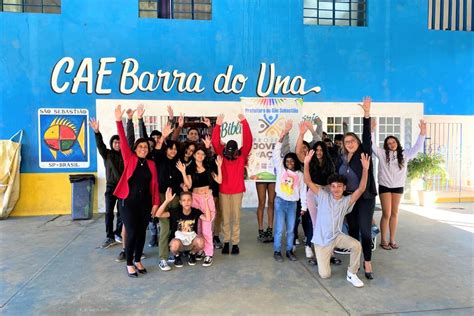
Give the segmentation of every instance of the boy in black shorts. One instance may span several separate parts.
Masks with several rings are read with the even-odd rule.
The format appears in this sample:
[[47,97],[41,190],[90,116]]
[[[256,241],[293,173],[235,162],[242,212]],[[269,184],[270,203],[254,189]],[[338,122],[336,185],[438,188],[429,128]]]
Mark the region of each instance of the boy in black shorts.
[[211,220],[211,214],[207,203],[208,199],[212,199],[212,195],[208,195],[205,197],[206,203],[206,208],[204,211],[204,215],[200,210],[191,207],[192,203],[192,194],[189,192],[182,192],[180,195],[180,207],[169,211],[165,211],[167,206],[173,199],[175,195],[172,192],[170,188],[168,188],[165,196],[165,200],[154,215],[155,217],[170,218],[171,236],[174,236],[169,245],[171,250],[175,257],[174,267],[182,267],[183,265],[180,252],[185,251],[190,251],[188,263],[190,265],[196,265],[196,253],[204,249],[204,240],[202,236],[198,236],[198,220],[209,221]]

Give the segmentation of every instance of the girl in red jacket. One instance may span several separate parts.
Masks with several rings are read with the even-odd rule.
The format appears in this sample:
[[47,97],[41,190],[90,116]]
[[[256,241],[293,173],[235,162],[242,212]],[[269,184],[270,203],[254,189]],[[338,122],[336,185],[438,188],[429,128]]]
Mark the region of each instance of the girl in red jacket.
[[129,277],[138,277],[138,272],[144,275],[147,271],[141,262],[146,233],[146,228],[150,217],[150,213],[154,213],[158,208],[160,200],[158,190],[157,171],[154,162],[146,158],[150,150],[148,142],[145,138],[140,138],[136,140],[132,151],[129,147],[126,139],[122,121],[122,116],[124,112],[119,104],[115,110],[116,123],[120,141],[121,152],[124,160],[124,171],[113,194],[118,197],[122,206],[121,213],[127,233],[126,248],[127,272]]

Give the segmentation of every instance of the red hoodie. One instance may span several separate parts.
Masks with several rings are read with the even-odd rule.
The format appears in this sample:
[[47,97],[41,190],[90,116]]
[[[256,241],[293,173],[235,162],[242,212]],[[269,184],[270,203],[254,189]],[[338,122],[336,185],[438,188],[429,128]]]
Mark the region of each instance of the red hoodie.
[[[117,121],[116,123],[120,141],[120,147],[124,162],[124,171],[120,179],[114,192],[115,196],[121,199],[125,199],[129,196],[129,191],[128,180],[130,179],[134,172],[138,163],[138,156],[130,150],[124,130],[123,125],[121,121]],[[154,161],[148,159],[146,160],[152,176],[152,179],[150,185],[150,191],[152,199],[152,205],[157,207],[160,203],[160,198],[159,196],[157,170]]]
[[[245,118],[241,123],[243,128],[241,153],[236,160],[230,160],[224,157],[223,156],[222,173],[222,182],[219,187],[219,192],[226,194],[235,194],[245,192],[244,173],[244,169],[247,162],[248,156],[251,150],[253,140],[249,124]],[[223,154],[224,147],[221,143],[220,133],[221,125],[216,125],[212,132],[212,144],[216,153],[219,155]]]

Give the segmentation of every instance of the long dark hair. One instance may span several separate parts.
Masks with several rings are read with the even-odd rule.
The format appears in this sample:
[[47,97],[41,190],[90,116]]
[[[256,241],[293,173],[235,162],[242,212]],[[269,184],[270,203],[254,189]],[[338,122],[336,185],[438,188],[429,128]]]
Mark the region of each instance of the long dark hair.
[[389,139],[393,139],[396,141],[397,145],[397,150],[396,148],[397,155],[397,159],[399,168],[402,169],[404,166],[404,162],[403,149],[398,139],[394,136],[387,136],[384,141],[384,143],[383,147],[385,151],[387,164],[391,163],[390,162],[390,150],[388,146],[388,141]]
[[190,157],[190,161],[188,162],[187,162],[184,160],[185,154],[188,148],[193,145],[195,148],[194,152],[193,153],[195,152],[197,148],[197,144],[195,142],[189,141],[185,141],[179,157],[180,157],[180,161],[184,163],[188,163],[193,160],[194,159],[193,155]]
[[285,154],[283,161],[283,165],[285,169],[288,169],[286,165],[286,159],[288,158],[292,158],[294,161],[294,167],[295,171],[301,170],[301,163],[298,158],[296,154],[297,153],[292,152]]
[[319,141],[314,144],[312,149],[316,152],[317,147],[321,147],[323,154],[321,163],[315,153],[312,158],[310,162],[309,167],[310,174],[314,174],[317,170],[321,170],[321,174],[322,173],[328,176],[334,173],[335,169],[334,164],[329,154],[329,152],[326,144],[322,141]]

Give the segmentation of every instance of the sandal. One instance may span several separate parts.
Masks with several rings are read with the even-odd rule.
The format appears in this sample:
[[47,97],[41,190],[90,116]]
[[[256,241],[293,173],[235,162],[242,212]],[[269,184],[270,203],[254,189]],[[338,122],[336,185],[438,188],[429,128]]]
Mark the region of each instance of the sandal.
[[392,249],[398,249],[399,247],[399,245],[395,242],[391,243],[393,242],[390,242],[389,245]]
[[385,243],[380,243],[380,247],[386,250],[392,250],[391,244],[389,243],[387,243],[383,244]]

